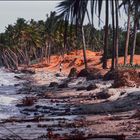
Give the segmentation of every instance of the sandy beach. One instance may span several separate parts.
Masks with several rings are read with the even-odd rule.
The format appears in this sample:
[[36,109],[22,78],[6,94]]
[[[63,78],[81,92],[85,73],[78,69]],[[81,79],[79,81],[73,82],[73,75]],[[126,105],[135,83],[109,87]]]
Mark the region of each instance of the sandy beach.
[[[114,140],[114,136],[124,135],[128,139],[134,140],[134,138],[139,139],[140,133],[140,118],[139,114],[140,96],[140,88],[133,87],[111,88],[113,81],[104,81],[100,79],[94,80],[88,80],[84,77],[72,78],[68,78],[66,74],[63,73],[49,72],[43,69],[39,69],[35,74],[27,74],[18,77],[27,81],[21,84],[22,88],[18,90],[16,94],[21,96],[22,98],[16,101],[15,106],[19,109],[20,113],[18,116],[14,115],[9,118],[1,120],[1,128],[0,139],[6,139],[12,137],[16,139],[55,139],[88,139],[92,138],[93,140],[100,136],[104,136],[104,138],[108,136],[107,140]],[[109,138],[110,135],[113,138]]]

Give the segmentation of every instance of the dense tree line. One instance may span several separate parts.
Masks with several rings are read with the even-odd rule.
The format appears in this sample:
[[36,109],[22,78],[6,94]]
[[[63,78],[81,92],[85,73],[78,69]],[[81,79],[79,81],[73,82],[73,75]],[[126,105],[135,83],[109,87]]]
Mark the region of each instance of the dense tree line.
[[[118,64],[118,56],[124,56],[124,64],[127,65],[127,57],[129,53],[131,55],[130,64],[134,65],[133,64],[133,57],[135,53],[140,55],[140,48],[139,50],[140,42],[140,34],[138,31],[139,27],[140,11],[140,4],[139,0],[122,0],[120,3],[116,0],[108,0],[104,1],[105,5],[105,24],[103,28],[97,29],[94,26],[94,20],[95,12],[97,12],[99,17],[99,23],[102,9],[103,0],[98,1],[99,0],[65,0],[60,2],[58,6],[59,13],[53,12],[46,16],[46,21],[41,20],[39,21],[34,21],[32,18],[29,22],[22,18],[18,18],[14,25],[8,25],[5,30],[5,32],[0,34],[0,59],[2,64],[8,68],[17,69],[20,64],[28,65],[36,61],[41,61],[46,57],[47,62],[50,63],[50,56],[53,54],[64,55],[64,53],[68,53],[73,50],[83,49],[83,53],[85,65],[85,68],[89,67],[86,61],[86,48],[95,51],[103,51],[103,58],[102,60],[103,64],[103,68],[107,68],[107,59],[112,57],[112,69],[116,68]],[[119,24],[120,7],[122,7],[126,13],[128,20],[125,28],[120,28],[118,22]],[[87,25],[84,25],[84,20],[87,15],[89,22]],[[112,18],[111,22],[113,23],[109,24],[109,16],[113,17]],[[90,6],[90,10],[87,8],[88,2]],[[89,11],[90,13],[91,16],[89,16]]]
[[[76,25],[76,27],[79,27],[81,31],[83,38],[83,53],[85,65],[85,68],[87,68],[86,55],[86,43],[84,37],[85,35],[83,29],[84,24],[84,20],[87,15],[88,18],[90,22],[91,19],[91,24],[94,25],[94,18],[95,14],[98,14],[99,20],[100,23],[100,18],[102,9],[103,1],[105,4],[105,19],[104,38],[104,42],[103,65],[103,69],[107,68],[107,61],[109,42],[108,43],[109,38],[109,17],[111,17],[112,33],[112,64],[111,69],[113,69],[117,68],[118,64],[119,48],[119,23],[120,7],[122,7],[123,6],[126,13],[128,17],[127,28],[126,42],[125,47],[124,63],[125,65],[127,61],[128,51],[129,42],[130,30],[130,23],[133,18],[132,23],[133,29],[132,44],[130,56],[130,64],[133,65],[133,60],[135,52],[136,47],[137,33],[140,17],[140,1],[138,0],[120,0],[122,1],[114,0],[65,0],[58,5],[59,13],[60,17],[64,19],[65,22],[69,22]],[[65,29],[67,29],[67,26],[65,26]],[[89,14],[90,15],[92,16],[90,18]],[[87,7],[91,6],[90,7],[90,8]]]

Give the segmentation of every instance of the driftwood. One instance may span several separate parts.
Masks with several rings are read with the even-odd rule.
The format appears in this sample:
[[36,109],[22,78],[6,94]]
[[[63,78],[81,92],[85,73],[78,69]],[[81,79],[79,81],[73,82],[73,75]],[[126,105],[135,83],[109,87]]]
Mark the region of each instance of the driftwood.
[[115,135],[111,134],[113,135],[95,135],[90,137],[93,138],[111,138],[115,140],[126,140],[126,139],[125,135],[121,134],[122,135],[113,134]]
[[110,134],[106,134],[102,135],[96,135],[85,137],[78,136],[78,135],[70,137],[71,138],[63,138],[60,140],[84,140],[93,139],[94,140],[94,137],[96,140],[96,138],[100,139],[98,138],[106,138],[107,140],[107,138],[115,140],[126,140],[126,136],[122,134],[120,135],[114,134],[108,135]]

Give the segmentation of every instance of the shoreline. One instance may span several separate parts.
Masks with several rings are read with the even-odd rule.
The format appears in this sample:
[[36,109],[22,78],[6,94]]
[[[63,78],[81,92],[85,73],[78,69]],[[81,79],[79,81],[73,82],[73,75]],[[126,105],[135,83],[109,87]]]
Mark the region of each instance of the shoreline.
[[[138,112],[135,108],[138,106],[140,94],[136,93],[140,90],[139,88],[117,88],[119,89],[110,88],[111,84],[111,81],[106,82],[101,80],[87,80],[85,77],[73,78],[69,81],[66,76],[60,74],[57,78],[56,73],[41,72],[37,71],[35,74],[27,74],[26,76],[30,81],[27,83],[25,83],[22,89],[18,91],[18,95],[23,95],[26,97],[32,97],[26,99],[24,103],[20,101],[17,105],[23,117],[14,118],[10,118],[6,120],[3,124],[15,133],[21,137],[25,139],[39,139],[42,137],[46,138],[51,137],[52,139],[56,138],[60,139],[60,138],[81,137],[93,137],[96,135],[105,135],[103,136],[112,135],[121,135],[122,133],[128,137],[135,135],[140,137],[139,124],[139,115],[135,119],[134,115]],[[96,85],[91,90],[87,90],[88,85],[92,84]],[[52,81],[58,84],[58,85],[49,86]],[[117,105],[120,109],[119,113],[116,109]],[[66,82],[69,85],[61,85]],[[50,76],[51,81],[47,78]],[[105,109],[104,106],[108,106]],[[132,107],[129,110],[130,105]],[[123,108],[127,110],[127,113]],[[21,132],[24,131],[24,134]],[[133,92],[137,92],[134,94]],[[128,104],[125,103],[128,102]]]

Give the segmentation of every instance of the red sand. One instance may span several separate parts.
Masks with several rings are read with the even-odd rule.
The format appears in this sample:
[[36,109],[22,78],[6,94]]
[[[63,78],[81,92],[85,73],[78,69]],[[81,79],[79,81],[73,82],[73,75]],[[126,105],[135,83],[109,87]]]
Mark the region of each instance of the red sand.
[[[78,69],[79,70],[83,69],[84,68],[83,51],[81,50],[77,50],[79,51],[74,51],[69,54],[70,55],[65,54],[64,57],[56,55],[52,55],[50,59],[50,63],[47,63],[47,60],[42,60],[44,61],[37,64],[32,65],[31,67],[34,67],[37,71],[40,68],[46,68],[46,70],[51,71],[59,71],[59,66],[61,61],[63,63],[63,67],[62,69],[64,73],[68,73],[72,67],[74,67]],[[101,64],[102,53],[100,52],[93,52],[89,50],[86,50],[87,60],[89,69],[90,68],[95,68],[102,69],[102,62]],[[140,64],[140,55],[135,55],[134,58],[134,64]],[[123,64],[124,62],[124,57],[119,57],[119,64]],[[111,59],[108,59],[108,69],[111,65]],[[128,56],[128,64],[129,62],[130,56]]]

